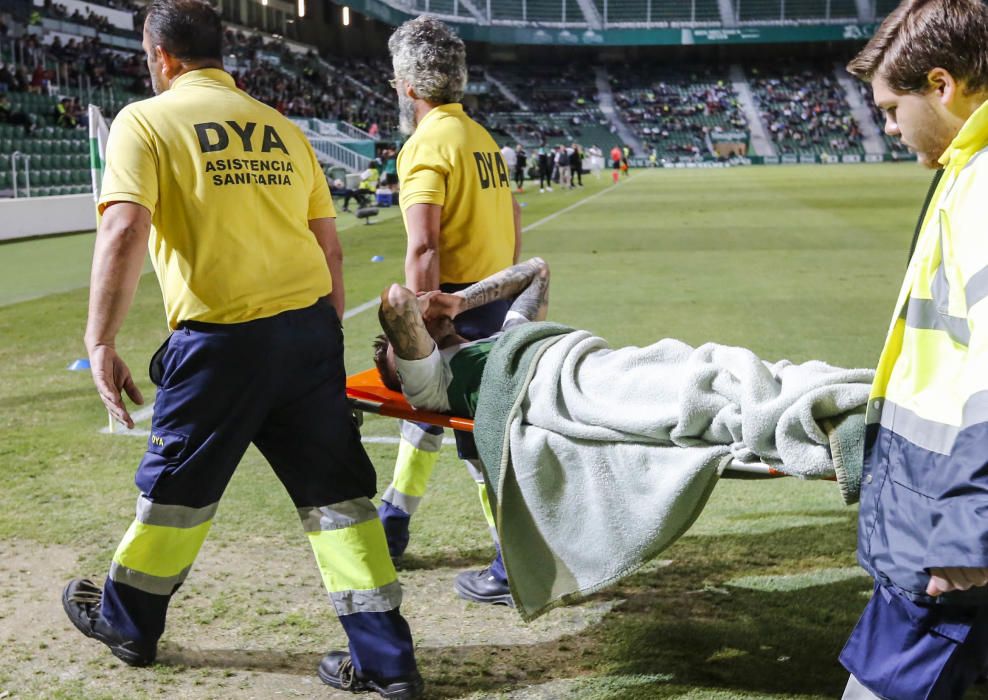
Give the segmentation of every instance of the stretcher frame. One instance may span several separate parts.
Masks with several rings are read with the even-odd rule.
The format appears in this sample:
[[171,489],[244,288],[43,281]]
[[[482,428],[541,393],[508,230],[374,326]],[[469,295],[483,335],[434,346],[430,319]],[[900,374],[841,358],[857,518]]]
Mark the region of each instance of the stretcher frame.
[[[373,368],[347,377],[346,391],[347,397],[358,419],[363,412],[394,418],[414,421],[467,432],[473,432],[474,424],[473,419],[414,409],[405,399],[403,395],[384,386],[377,369]],[[725,469],[722,478],[753,479],[779,478],[789,476],[760,462],[751,463],[734,460]],[[827,480],[835,480],[833,476]]]

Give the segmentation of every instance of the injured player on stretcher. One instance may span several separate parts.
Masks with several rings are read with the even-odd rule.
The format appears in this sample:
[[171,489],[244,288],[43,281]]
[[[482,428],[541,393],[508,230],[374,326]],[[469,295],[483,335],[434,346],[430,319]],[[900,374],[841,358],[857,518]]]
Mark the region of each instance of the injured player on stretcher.
[[[761,462],[785,474],[807,478],[836,477],[846,503],[855,501],[861,467],[865,407],[874,373],[866,369],[840,369],[821,362],[764,362],[747,349],[708,343],[696,348],[669,338],[645,347],[612,348],[591,333],[544,321],[548,307],[549,269],[545,261],[534,257],[453,294],[433,292],[418,296],[396,283],[382,293],[379,319],[385,333],[375,344],[375,362],[387,387],[401,391],[413,408],[475,418],[474,436],[484,467],[512,593],[521,616],[530,619],[557,605],[595,591],[628,574],[674,542],[694,521],[726,466],[740,462]],[[451,321],[458,313],[498,299],[514,299],[501,332],[471,343],[457,334]]]

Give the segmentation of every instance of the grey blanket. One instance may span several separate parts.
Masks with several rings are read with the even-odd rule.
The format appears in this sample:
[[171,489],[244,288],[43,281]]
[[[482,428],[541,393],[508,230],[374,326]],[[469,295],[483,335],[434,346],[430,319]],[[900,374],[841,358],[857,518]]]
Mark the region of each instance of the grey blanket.
[[601,338],[553,324],[529,324],[505,334],[493,350],[484,373],[474,435],[488,474],[488,485],[514,598],[524,619],[532,618],[565,601],[591,593],[623,577],[673,543],[696,519],[723,469],[734,459],[763,462],[789,474],[810,478],[833,475],[835,448],[842,462],[861,460],[854,452],[863,437],[863,409],[874,373],[870,370],[844,370],[821,362],[766,364],[746,349],[710,344],[695,348],[668,338],[647,347],[609,348]]

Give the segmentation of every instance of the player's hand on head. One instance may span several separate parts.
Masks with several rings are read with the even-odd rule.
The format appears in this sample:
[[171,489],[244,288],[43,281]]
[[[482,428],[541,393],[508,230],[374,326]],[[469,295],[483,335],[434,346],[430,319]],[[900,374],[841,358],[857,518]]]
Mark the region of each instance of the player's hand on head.
[[988,585],[988,568],[952,567],[930,568],[931,577],[926,590],[927,594],[935,597],[953,591],[963,591],[971,588]]
[[427,321],[435,320],[441,317],[455,318],[459,314],[462,309],[463,298],[459,295],[433,291],[419,298],[423,318]]
[[115,420],[129,428],[133,428],[134,423],[123,402],[122,391],[137,405],[145,403],[142,394],[134,381],[129,369],[113,347],[97,344],[90,352],[91,371],[95,385],[102,401]]

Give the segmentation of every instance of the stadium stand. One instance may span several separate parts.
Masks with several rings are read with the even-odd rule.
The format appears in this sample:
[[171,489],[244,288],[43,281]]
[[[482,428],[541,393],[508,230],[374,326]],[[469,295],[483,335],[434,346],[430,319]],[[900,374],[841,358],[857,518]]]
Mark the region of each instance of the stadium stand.
[[[30,177],[30,195],[89,191],[85,104],[98,104],[107,116],[151,93],[133,13],[140,7],[130,0],[42,0],[0,0],[0,196],[25,195]],[[606,72],[579,60],[561,66],[521,60],[472,66],[464,105],[470,114],[486,125],[499,143],[520,143],[529,147],[576,143],[606,148],[635,137],[661,162],[715,159],[717,141],[747,142],[749,125],[726,69],[708,56],[703,63],[682,65],[643,61],[632,65],[608,62]],[[400,140],[390,62],[385,56],[323,59],[315,48],[258,30],[271,19],[247,0],[247,6],[221,1],[227,20],[248,21],[252,26],[227,22],[225,62],[239,85],[262,101],[326,134],[316,122],[352,124],[383,146]],[[598,29],[604,28],[711,27],[727,22],[788,25],[856,21],[860,10],[855,0],[493,0],[484,4],[459,0],[388,0],[390,6],[435,13],[461,21],[514,27]],[[755,100],[759,120],[782,156],[864,155],[862,136],[841,88],[825,63],[816,64],[749,66],[747,81]],[[599,109],[609,72],[616,114]],[[858,86],[879,128],[883,120],[865,86]],[[894,158],[909,156],[898,140],[882,137]],[[870,8],[880,17],[894,0],[870,0]],[[337,179],[345,173],[327,164],[327,175]],[[595,83],[595,73],[603,74],[604,88]],[[747,96],[748,117],[755,118]]]
[[514,95],[525,95],[523,104],[516,105],[493,89],[488,93],[488,98],[471,111],[475,117],[489,128],[500,143],[520,143],[526,146],[551,145],[577,142],[585,145],[610,143],[613,139],[608,126],[608,121],[597,106],[596,93],[592,71],[585,66],[574,66],[561,69],[557,67],[511,66],[502,64],[490,67],[486,72],[498,83],[505,85]]
[[228,26],[225,36],[230,56],[234,58],[227,67],[235,76],[239,86],[261,101],[292,117],[306,117],[347,122],[382,139],[390,138],[397,134],[397,117],[394,105],[394,94],[387,82],[392,73],[389,63],[382,59],[357,59],[335,60],[332,64],[322,60],[312,46],[299,51],[300,44],[294,44],[294,48],[278,38],[252,30],[248,33],[243,28]]
[[749,69],[749,81],[759,106],[761,118],[781,154],[803,156],[850,154],[863,155],[862,137],[858,126],[851,114],[846,98],[835,77],[830,71],[808,65],[753,67]]
[[[97,37],[69,38],[26,35],[0,44],[0,54],[20,56],[23,62],[13,65],[6,62],[0,70],[0,91],[7,95],[0,103],[0,120],[4,135],[0,139],[0,196],[68,194],[91,191],[85,114],[80,103],[95,103],[110,117],[126,104],[151,94],[142,54],[104,46]],[[273,37],[227,29],[226,38],[232,73],[240,86],[263,101],[290,116],[348,121],[385,137],[394,134],[396,119],[393,96],[355,80],[352,75],[371,76],[389,76],[379,60],[373,67],[350,61],[332,69],[314,53],[297,53]],[[50,159],[44,156],[83,155],[73,159]]]
[[622,117],[634,130],[649,154],[654,149],[657,159],[676,160],[695,159],[712,156],[711,134],[719,132],[742,132],[745,136],[740,140],[747,141],[747,123],[731,86],[727,70],[709,66],[645,68],[638,66],[609,67],[616,105],[620,108]]

